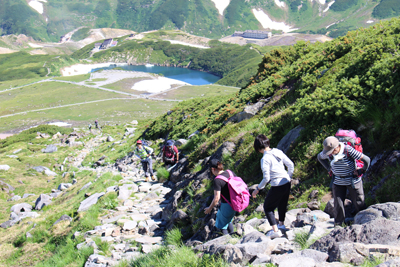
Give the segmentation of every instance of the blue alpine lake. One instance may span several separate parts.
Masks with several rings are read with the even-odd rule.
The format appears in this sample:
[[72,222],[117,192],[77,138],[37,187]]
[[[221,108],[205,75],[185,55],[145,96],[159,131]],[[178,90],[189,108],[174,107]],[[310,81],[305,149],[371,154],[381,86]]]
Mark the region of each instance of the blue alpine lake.
[[[117,66],[123,69],[129,71],[134,71],[145,72],[150,73],[161,74],[165,77],[185,82],[194,85],[199,85],[212,84],[218,81],[220,77],[204,72],[189,69],[185,68],[171,67],[158,66],[142,65],[123,65],[121,66]],[[92,72],[97,70],[104,69],[112,69],[116,67],[116,66],[112,64],[108,67],[106,67],[97,69],[93,69]]]

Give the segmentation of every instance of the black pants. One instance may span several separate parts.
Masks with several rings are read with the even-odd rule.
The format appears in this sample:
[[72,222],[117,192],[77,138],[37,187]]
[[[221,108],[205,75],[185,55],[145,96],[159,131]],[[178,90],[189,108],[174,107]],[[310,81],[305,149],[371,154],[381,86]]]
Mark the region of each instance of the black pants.
[[345,209],[344,204],[346,197],[347,189],[350,195],[350,199],[355,209],[355,213],[357,213],[365,208],[363,185],[363,181],[359,181],[361,182],[355,184],[355,189],[350,185],[346,186],[342,186],[333,184],[332,189],[334,200],[334,215],[336,224],[342,224],[345,220]]
[[269,222],[271,226],[277,224],[275,219],[274,210],[278,207],[279,221],[285,221],[285,215],[287,210],[287,206],[290,192],[290,188],[291,184],[289,182],[285,184],[280,186],[273,186],[269,191],[266,197],[264,204],[264,211]]

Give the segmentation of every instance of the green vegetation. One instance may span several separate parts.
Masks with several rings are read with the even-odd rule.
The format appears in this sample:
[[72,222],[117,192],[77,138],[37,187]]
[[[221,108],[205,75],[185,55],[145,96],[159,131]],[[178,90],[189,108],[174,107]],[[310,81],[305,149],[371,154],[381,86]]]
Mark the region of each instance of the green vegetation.
[[374,9],[372,13],[372,14],[375,18],[382,19],[399,16],[400,14],[400,7],[398,1],[394,0],[380,0],[380,2]]
[[86,27],[84,27],[82,28],[77,31],[72,35],[71,40],[75,41],[79,41],[84,39],[89,36],[89,33],[90,29]]
[[85,74],[72,76],[56,77],[52,79],[54,80],[70,81],[72,82],[80,82],[88,80],[90,78],[90,74],[88,73],[89,74]]
[[218,84],[211,84],[213,85],[191,86],[182,86],[177,89],[171,90],[165,93],[161,93],[156,96],[157,97],[165,99],[175,99],[182,100],[200,97],[215,97],[223,95],[230,95],[240,90],[238,88],[216,85]]
[[159,182],[162,182],[168,180],[170,174],[167,169],[163,167],[158,167],[156,171],[157,171],[157,177]]
[[330,7],[330,9],[336,12],[344,11],[352,7],[353,6],[358,4],[358,0],[336,0],[334,4]]

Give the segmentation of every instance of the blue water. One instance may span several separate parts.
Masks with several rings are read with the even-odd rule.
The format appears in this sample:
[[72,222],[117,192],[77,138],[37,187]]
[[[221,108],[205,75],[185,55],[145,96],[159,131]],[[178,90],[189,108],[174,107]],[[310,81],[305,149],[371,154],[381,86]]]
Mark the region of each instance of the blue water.
[[[157,66],[147,67],[143,65],[127,65],[123,66],[117,66],[129,71],[137,71],[150,73],[163,74],[165,77],[178,80],[194,85],[199,85],[212,84],[218,81],[220,77],[204,72],[183,68],[173,67],[169,67]],[[101,68],[100,69],[112,69],[116,67],[113,65],[109,67]],[[95,69],[91,71],[99,70],[99,69]]]

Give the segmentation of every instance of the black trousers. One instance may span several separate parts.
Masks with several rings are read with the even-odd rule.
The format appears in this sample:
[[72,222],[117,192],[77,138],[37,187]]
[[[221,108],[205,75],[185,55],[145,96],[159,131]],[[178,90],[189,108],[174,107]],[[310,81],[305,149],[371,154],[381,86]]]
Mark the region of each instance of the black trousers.
[[266,197],[264,204],[264,211],[269,222],[271,226],[277,224],[275,219],[274,210],[278,207],[279,221],[284,222],[285,218],[290,191],[291,184],[289,182],[280,186],[273,186],[269,191]]

